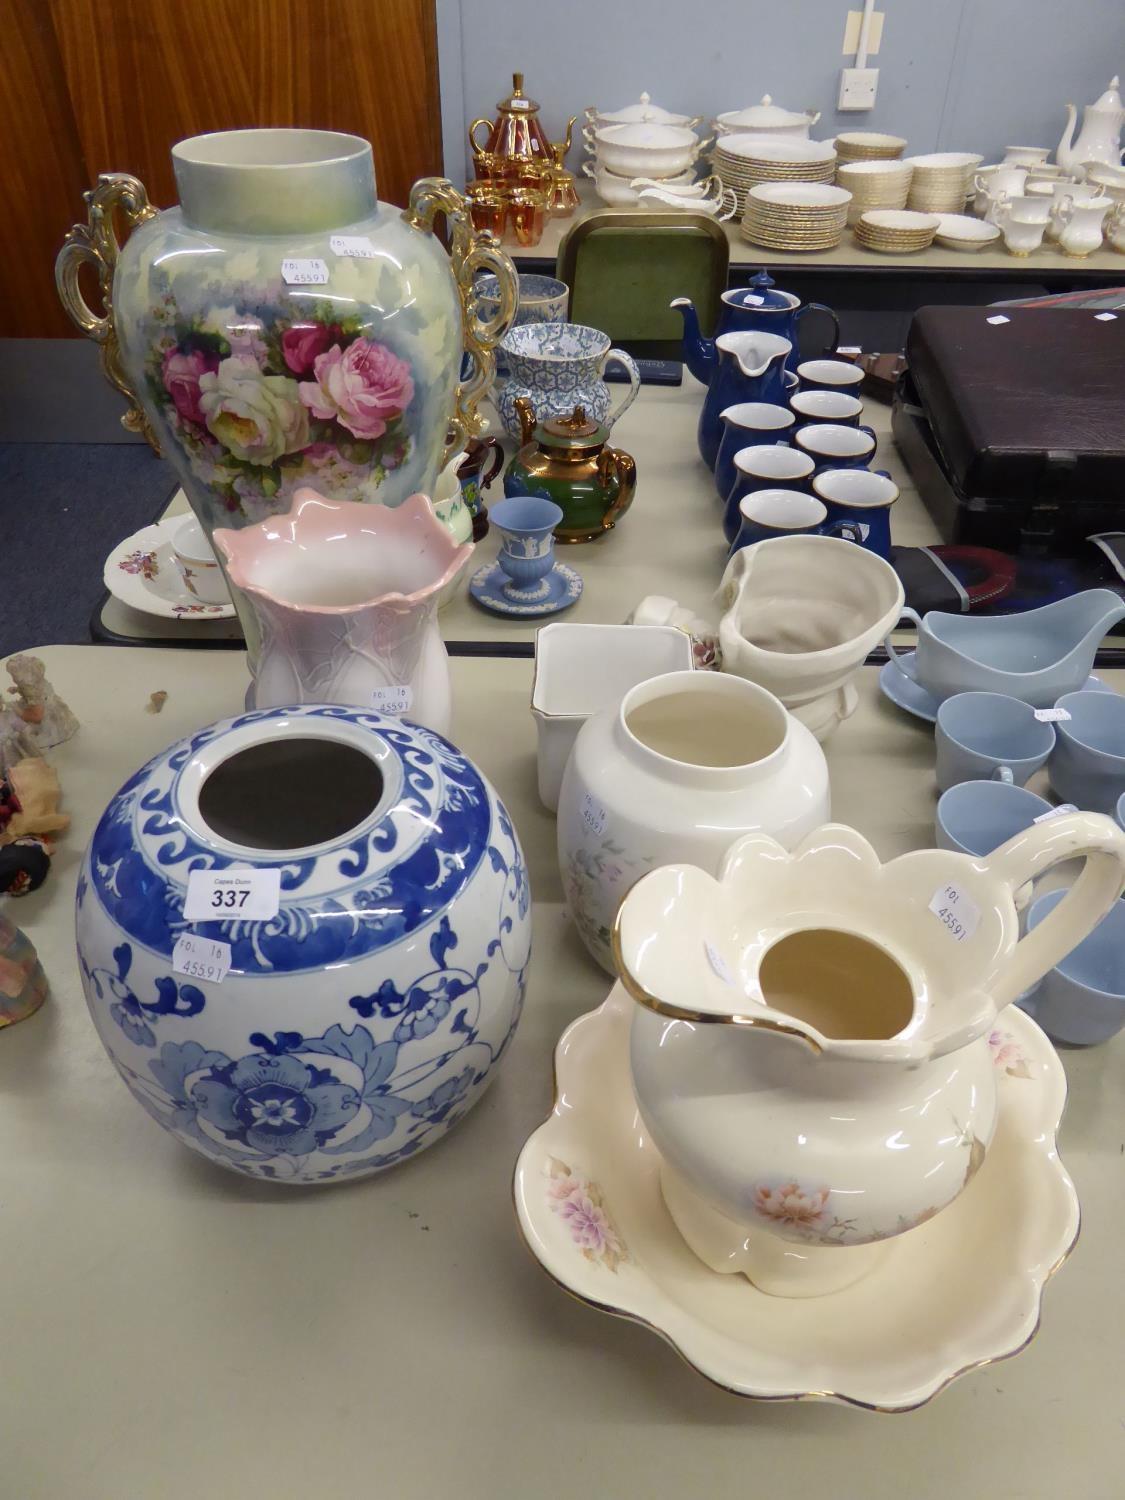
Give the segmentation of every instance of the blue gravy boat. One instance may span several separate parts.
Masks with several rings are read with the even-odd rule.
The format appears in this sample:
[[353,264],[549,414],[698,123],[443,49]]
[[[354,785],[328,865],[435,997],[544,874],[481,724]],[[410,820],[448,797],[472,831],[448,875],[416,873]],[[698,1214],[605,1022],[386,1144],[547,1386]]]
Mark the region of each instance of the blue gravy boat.
[[901,612],[918,626],[917,649],[912,657],[899,654],[888,635],[884,646],[905,676],[930,692],[939,702],[959,692],[981,691],[1005,694],[1038,707],[1052,707],[1061,695],[1080,689],[1090,675],[1097,647],[1110,627],[1125,616],[1125,602],[1111,590],[1093,589],[1024,613],[985,618],[931,611],[923,618],[907,607]]
[[691,374],[704,384],[708,384],[718,361],[717,336],[733,332],[755,332],[770,333],[788,339],[793,347],[785,367],[794,369],[798,360],[798,325],[809,311],[824,312],[832,321],[833,333],[823,352],[823,357],[831,357],[838,347],[839,327],[835,313],[825,305],[817,303],[802,304],[796,295],[774,289],[773,279],[763,269],[749,285],[722,293],[714,339],[702,336],[695,306],[689,298],[679,297],[669,305],[680,310],[684,324],[683,357]]
[[761,403],[784,404],[786,388],[785,362],[794,348],[789,340],[774,334],[749,331],[722,334],[715,340],[718,360],[712,372],[700,416],[697,435],[700,454],[710,469],[715,467],[723,429],[721,414],[726,408],[739,403]]

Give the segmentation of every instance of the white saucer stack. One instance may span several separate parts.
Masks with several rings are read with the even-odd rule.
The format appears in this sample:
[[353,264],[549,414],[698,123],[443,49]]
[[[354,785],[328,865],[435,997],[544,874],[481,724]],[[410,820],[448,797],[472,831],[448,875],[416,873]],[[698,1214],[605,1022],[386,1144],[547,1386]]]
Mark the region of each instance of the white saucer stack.
[[779,139],[761,134],[744,133],[719,137],[712,158],[714,171],[725,186],[734,190],[737,201],[737,213],[742,214],[748,190],[761,183],[782,182],[831,183],[835,174],[836,154],[831,143],[785,138]]
[[905,209],[914,170],[909,163],[889,160],[868,160],[841,164],[837,167],[837,183],[853,195],[848,214],[849,224],[854,223],[861,213],[869,209]]
[[914,156],[905,160],[914,168],[907,203],[908,209],[925,213],[961,213],[973,185],[974,174],[983,161],[983,156],[974,153],[956,152],[943,152]]
[[747,192],[741,230],[743,238],[756,245],[780,250],[820,250],[834,247],[840,243],[845,229],[851,196],[847,190],[825,183],[787,182],[755,185]]

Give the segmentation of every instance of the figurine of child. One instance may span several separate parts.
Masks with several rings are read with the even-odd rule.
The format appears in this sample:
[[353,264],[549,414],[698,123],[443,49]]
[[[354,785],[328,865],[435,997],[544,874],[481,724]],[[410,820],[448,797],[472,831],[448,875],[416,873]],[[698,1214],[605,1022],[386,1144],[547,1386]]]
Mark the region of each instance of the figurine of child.
[[39,658],[28,654],[16,654],[9,659],[7,670],[15,685],[8,690],[15,697],[10,706],[29,728],[39,750],[48,749],[69,739],[79,727],[78,719],[55,691],[45,676],[45,666]]

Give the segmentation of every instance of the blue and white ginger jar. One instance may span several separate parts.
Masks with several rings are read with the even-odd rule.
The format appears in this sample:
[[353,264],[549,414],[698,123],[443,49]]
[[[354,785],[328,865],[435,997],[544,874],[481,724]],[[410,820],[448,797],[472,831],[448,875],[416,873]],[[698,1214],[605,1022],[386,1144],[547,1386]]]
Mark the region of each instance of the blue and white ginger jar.
[[[510,816],[478,769],[442,736],[399,719],[340,706],[306,705],[246,713],[199,730],[144,765],[111,800],[92,837],[77,886],[77,944],[84,989],[94,1024],[118,1071],[143,1108],[184,1143],[220,1165],[257,1177],[304,1184],[350,1178],[387,1168],[439,1140],[481,1097],[519,1021],[530,951],[531,901],[525,862]],[[280,868],[280,907],[273,919],[184,922],[183,907],[190,870]],[[218,984],[172,971],[172,947],[184,932],[229,944],[231,968]],[[324,817],[351,825],[325,833]],[[285,832],[301,825],[300,848]]]

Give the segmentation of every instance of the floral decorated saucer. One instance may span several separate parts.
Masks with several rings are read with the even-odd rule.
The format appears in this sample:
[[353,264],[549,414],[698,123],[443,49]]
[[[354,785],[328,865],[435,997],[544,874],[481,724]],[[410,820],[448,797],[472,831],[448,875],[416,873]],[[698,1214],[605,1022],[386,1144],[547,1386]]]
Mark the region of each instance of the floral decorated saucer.
[[119,544],[106,559],[103,576],[106,589],[122,603],[143,613],[170,619],[208,620],[231,619],[236,615],[234,605],[229,601],[219,604],[203,603],[186,588],[173,556],[172,536],[182,518],[178,516],[163,519],[134,533]]
[[769,1297],[740,1275],[714,1273],[688,1249],[663,1204],[657,1155],[641,1124],[630,1083],[629,1034],[634,1003],[618,983],[600,1008],[576,1020],[563,1035],[555,1052],[556,1102],[553,1112],[525,1143],[515,1169],[514,1196],[521,1232],[548,1274],[582,1301],[653,1328],[707,1378],[737,1394],[764,1399],[821,1398],[890,1412],[919,1407],[960,1374],[1021,1351],[1037,1330],[1043,1286],[1069,1253],[1079,1233],[1079,1206],[1073,1185],[1058,1156],[1055,1137],[1065,1100],[1065,1072],[1051,1044],[1029,1017],[1010,1006],[989,1041],[1000,1077],[1000,1118],[987,1158],[971,1184],[946,1210],[888,1245],[886,1257],[867,1277],[832,1295],[806,1298]]

